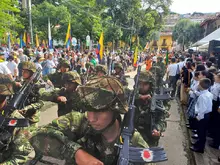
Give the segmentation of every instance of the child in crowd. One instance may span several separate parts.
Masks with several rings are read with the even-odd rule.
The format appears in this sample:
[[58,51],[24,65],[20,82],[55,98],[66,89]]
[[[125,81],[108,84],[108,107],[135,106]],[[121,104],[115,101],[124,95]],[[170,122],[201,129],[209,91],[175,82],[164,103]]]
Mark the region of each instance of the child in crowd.
[[209,116],[209,115],[212,110],[212,104],[213,94],[208,91],[209,87],[210,89],[211,83],[210,79],[206,78],[202,78],[199,82],[198,88],[200,92],[200,94],[196,103],[195,108],[195,112],[197,121],[197,125],[198,139],[197,141],[190,149],[195,152],[204,153],[205,144],[206,140],[206,132],[208,128]]
[[220,149],[219,147],[220,145],[220,110],[219,106],[220,100],[219,101],[220,93],[220,74],[219,72],[216,76],[215,74],[215,82],[212,88],[211,87],[211,92],[213,95],[213,106],[211,115],[210,119],[210,127],[209,132],[210,130],[211,137],[213,137],[213,143],[210,144],[210,146],[216,149]]

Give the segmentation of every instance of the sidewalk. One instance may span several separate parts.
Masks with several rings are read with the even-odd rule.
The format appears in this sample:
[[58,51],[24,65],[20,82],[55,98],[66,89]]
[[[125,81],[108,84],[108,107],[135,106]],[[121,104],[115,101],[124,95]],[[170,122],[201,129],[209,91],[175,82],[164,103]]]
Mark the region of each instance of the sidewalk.
[[[191,152],[193,157],[195,160],[195,164],[198,165],[220,165],[220,162],[218,162],[218,156],[220,156],[220,150],[215,149],[210,147],[209,144],[210,143],[212,139],[208,137],[207,138],[206,145],[204,153],[202,154],[190,151]],[[190,129],[187,129],[189,134],[189,138],[192,142],[193,139],[191,137],[193,134]],[[184,106],[182,106],[182,109],[185,113],[186,111],[186,107]],[[186,112],[185,114],[185,120],[187,119]]]

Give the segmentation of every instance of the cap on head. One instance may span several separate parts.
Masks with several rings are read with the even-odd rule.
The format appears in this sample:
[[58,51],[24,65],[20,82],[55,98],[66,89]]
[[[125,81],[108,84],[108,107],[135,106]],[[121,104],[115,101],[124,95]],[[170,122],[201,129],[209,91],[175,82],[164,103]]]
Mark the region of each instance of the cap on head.
[[1,74],[0,75],[0,95],[2,95],[7,96],[12,95],[14,94],[13,87],[13,82],[7,75]]
[[92,79],[86,83],[86,85],[78,87],[77,91],[78,91],[85,106],[84,106],[86,111],[109,111],[109,110],[120,113],[126,113],[128,109],[127,100],[125,96],[124,90],[122,85],[117,79],[113,77],[106,76],[104,77],[100,77]]
[[62,80],[65,82],[74,82],[78,84],[79,85],[81,85],[81,79],[78,73],[77,72],[69,71],[70,72],[65,72],[62,77]]

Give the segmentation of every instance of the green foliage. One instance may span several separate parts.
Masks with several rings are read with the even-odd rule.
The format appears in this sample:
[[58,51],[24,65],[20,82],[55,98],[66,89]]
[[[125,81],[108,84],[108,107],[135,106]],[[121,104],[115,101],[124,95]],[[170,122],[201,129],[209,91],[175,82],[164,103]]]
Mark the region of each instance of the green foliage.
[[18,6],[18,1],[14,0],[0,0],[0,19],[1,17],[0,25],[0,38],[2,38],[5,34],[5,33],[9,32],[14,35],[18,34],[17,33],[17,30],[23,28],[22,24],[20,22],[20,16],[17,14],[21,11],[15,6]]
[[[103,30],[105,42],[110,42],[114,41],[116,43],[121,40],[127,43],[130,43],[131,36],[136,36],[137,34],[140,38],[140,43],[143,47],[145,44],[145,40],[152,36],[152,33],[160,29],[163,22],[163,16],[167,14],[170,3],[171,0],[32,0],[32,17],[34,34],[37,33],[40,39],[47,39],[48,34],[48,18],[50,18],[52,35],[52,38],[57,39],[65,40],[66,33],[69,21],[71,22],[71,35],[84,42],[86,37],[89,33],[91,39],[97,41],[101,33]],[[20,20],[27,31],[29,25],[27,11],[25,9],[20,12]],[[19,34],[23,33],[21,29],[17,29]],[[2,0],[6,2],[11,0]]]
[[188,46],[193,43],[197,41],[202,38],[203,34],[203,29],[201,28],[199,23],[195,23],[187,19],[180,19],[182,20],[178,21],[174,28],[173,35],[173,39],[177,41],[178,43],[179,44]]

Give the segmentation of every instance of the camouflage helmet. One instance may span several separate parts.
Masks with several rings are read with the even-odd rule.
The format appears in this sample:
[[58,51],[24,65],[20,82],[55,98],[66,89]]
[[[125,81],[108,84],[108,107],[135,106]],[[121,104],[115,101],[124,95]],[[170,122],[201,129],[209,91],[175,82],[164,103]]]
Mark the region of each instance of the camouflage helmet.
[[89,68],[94,70],[94,66],[91,62],[87,62],[85,65],[86,69],[90,69]]
[[123,69],[123,67],[121,63],[115,63],[114,65],[114,69],[117,68]]
[[70,62],[69,61],[65,59],[61,59],[59,62],[58,67],[59,69],[61,67],[70,68]]
[[153,75],[150,71],[142,71],[140,74],[139,79],[139,83],[140,81],[143,82],[154,84],[155,83],[155,79]]
[[13,82],[7,75],[1,74],[0,75],[0,95],[8,96],[14,94],[13,87]]
[[64,73],[62,77],[62,80],[65,82],[74,82],[78,84],[79,85],[81,85],[81,79],[78,73],[76,72],[71,71]]
[[96,73],[99,72],[99,71],[105,73],[103,74],[107,74],[107,70],[106,66],[102,65],[98,65],[95,67],[95,71]]
[[163,74],[161,68],[157,66],[152,66],[150,70],[150,71],[154,76],[158,76],[157,77],[162,75]]
[[159,56],[158,58],[157,56],[157,60],[160,62],[161,62],[163,61],[163,57]]
[[33,62],[29,61],[26,61],[22,63],[22,69],[27,70],[34,72],[36,72],[36,66]]
[[87,82],[84,86],[80,86],[77,90],[85,106],[84,106],[86,111],[101,111],[112,110],[112,111],[124,114],[128,111],[128,107],[127,102],[122,84],[115,78],[113,77],[106,76],[102,77],[94,78]]

